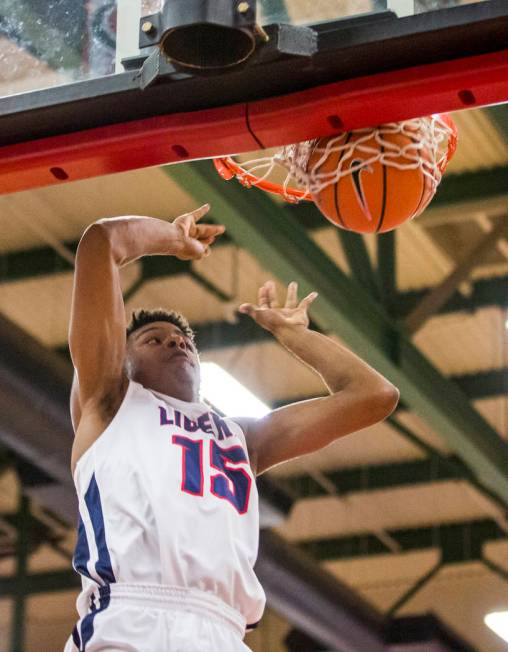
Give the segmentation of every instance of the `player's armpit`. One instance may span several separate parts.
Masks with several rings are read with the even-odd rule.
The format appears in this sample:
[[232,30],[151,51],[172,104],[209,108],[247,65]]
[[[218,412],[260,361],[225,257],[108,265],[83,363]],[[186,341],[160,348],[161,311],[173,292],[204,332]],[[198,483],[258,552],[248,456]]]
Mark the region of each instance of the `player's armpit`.
[[74,372],[73,380],[71,389],[70,402],[70,407],[71,419],[74,431],[76,433],[81,417],[81,407],[79,397],[79,387],[76,372]]
[[328,396],[295,403],[275,410],[261,419],[239,419],[245,433],[252,467],[259,474],[280,463],[321,449],[339,438],[372,425],[388,417],[397,405],[399,394],[393,386],[388,385],[367,391],[352,387]]

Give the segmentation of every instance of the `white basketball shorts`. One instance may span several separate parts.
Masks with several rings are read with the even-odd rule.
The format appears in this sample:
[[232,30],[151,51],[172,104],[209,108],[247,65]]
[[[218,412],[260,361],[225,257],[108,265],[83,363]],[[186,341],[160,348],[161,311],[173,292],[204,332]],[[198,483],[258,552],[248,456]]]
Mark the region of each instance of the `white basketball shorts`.
[[211,594],[197,590],[157,585],[147,585],[116,583],[98,589],[90,596],[89,611],[78,622],[64,648],[65,652],[251,652],[242,640],[245,633],[245,620],[239,613]]

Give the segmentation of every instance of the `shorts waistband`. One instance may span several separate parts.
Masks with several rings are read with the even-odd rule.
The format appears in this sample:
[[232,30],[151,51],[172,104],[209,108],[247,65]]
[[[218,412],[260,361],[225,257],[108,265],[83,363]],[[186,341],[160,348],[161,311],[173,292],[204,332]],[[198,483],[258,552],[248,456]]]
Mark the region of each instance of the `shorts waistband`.
[[143,607],[151,606],[170,611],[185,611],[217,619],[232,628],[243,638],[246,630],[246,620],[241,614],[212,593],[193,588],[185,588],[167,585],[151,584],[114,583],[99,587],[93,591],[97,598],[106,596],[110,596],[112,604],[118,601],[123,601]]

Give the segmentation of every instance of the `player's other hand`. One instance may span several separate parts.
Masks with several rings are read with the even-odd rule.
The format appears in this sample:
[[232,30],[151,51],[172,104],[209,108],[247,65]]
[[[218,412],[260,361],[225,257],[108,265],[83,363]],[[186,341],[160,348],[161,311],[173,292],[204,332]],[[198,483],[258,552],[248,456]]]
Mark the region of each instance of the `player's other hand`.
[[174,255],[181,260],[199,260],[209,255],[211,246],[217,237],[224,233],[225,229],[224,225],[198,224],[199,220],[210,210],[210,204],[206,204],[189,213],[180,216],[175,219],[173,223],[176,229],[176,236],[177,240]]
[[312,292],[300,301],[298,299],[298,285],[295,281],[288,285],[285,305],[281,306],[278,301],[275,285],[273,281],[267,281],[258,291],[258,304],[252,304],[246,303],[239,306],[239,312],[247,314],[262,327],[275,334],[279,331],[289,328],[293,329],[308,328],[309,323],[308,308],[318,296],[317,292]]

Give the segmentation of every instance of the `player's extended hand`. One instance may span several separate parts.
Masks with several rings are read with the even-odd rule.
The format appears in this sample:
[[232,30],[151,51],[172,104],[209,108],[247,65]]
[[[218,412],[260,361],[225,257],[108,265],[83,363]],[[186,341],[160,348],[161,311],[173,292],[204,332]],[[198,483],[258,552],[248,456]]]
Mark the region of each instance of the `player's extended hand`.
[[175,219],[173,223],[177,231],[177,238],[176,249],[173,255],[182,260],[199,260],[209,255],[211,246],[217,237],[224,233],[225,229],[224,225],[198,224],[198,222],[210,209],[210,204],[206,204],[189,213],[180,216]]
[[319,294],[314,291],[298,302],[298,285],[295,281],[289,284],[285,303],[283,307],[279,305],[274,281],[267,281],[258,291],[258,305],[245,303],[239,306],[239,312],[247,314],[262,327],[275,334],[278,330],[288,328],[307,328],[309,324],[308,309]]

